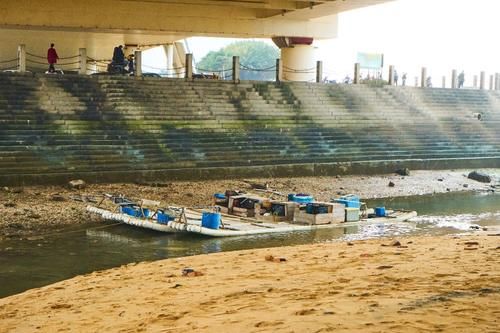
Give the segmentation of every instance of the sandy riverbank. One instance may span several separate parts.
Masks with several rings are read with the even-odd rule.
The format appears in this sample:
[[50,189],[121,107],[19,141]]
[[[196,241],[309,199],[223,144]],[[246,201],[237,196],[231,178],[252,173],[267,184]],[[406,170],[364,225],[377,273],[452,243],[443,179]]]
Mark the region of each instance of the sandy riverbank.
[[[402,246],[388,246],[392,240],[381,239],[343,243],[332,243],[221,253],[135,264],[81,276],[0,300],[0,332],[304,332],[497,332],[500,324],[500,237],[483,234],[433,237],[412,237],[399,239]],[[182,276],[182,270],[190,266],[204,275],[190,277]],[[283,262],[267,261],[267,255],[285,258]]]
[[[85,203],[72,200],[71,197],[76,195],[98,197],[104,193],[123,194],[134,199],[145,198],[161,201],[165,204],[172,204],[186,206],[210,204],[214,192],[222,192],[228,189],[236,189],[247,190],[251,189],[247,181],[230,179],[198,182],[177,182],[167,183],[163,182],[139,185],[135,184],[91,184],[83,190],[72,190],[62,186],[33,186],[21,188],[0,188],[0,238],[39,235],[54,229],[70,227],[76,224],[96,222],[95,218],[84,212]],[[381,197],[390,197],[464,191],[485,190],[489,185],[468,179],[467,174],[472,170],[442,170],[412,171],[410,176],[401,176],[393,174],[374,176],[311,177],[299,178],[248,179],[252,183],[268,183],[270,188],[283,193],[313,193],[318,200],[326,201],[343,194],[356,193],[365,199]],[[487,169],[484,171],[496,177],[493,183],[500,182],[500,169]],[[54,194],[58,194],[57,199],[64,201],[53,201]],[[394,187],[387,186],[392,180]]]

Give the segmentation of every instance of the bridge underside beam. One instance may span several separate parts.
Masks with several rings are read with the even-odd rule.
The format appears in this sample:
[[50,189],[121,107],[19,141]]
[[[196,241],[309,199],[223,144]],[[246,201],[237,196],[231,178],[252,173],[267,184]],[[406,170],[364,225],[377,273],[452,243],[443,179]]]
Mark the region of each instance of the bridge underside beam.
[[[275,36],[312,36],[316,38],[334,38],[337,34],[337,18],[334,12],[327,17],[310,17],[317,9],[296,9],[254,8],[247,5],[254,3],[260,6],[268,1],[240,1],[235,6],[234,1],[215,1],[216,5],[208,5],[203,2],[215,3],[211,1],[163,1],[159,0],[139,1],[95,0],[81,1],[51,0],[42,1],[24,0],[3,0],[0,6],[0,28],[69,31],[82,31],[92,33],[110,32],[131,35],[168,35],[174,37],[170,42],[189,36],[209,36],[267,38]],[[304,11],[304,17],[297,16],[300,11]],[[323,6],[321,2],[317,2],[319,7]],[[222,5],[223,2],[231,5]]]

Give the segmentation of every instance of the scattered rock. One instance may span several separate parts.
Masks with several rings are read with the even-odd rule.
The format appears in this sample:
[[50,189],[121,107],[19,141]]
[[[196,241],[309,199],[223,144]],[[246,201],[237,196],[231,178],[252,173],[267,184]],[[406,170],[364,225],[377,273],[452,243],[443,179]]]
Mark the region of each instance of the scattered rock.
[[271,255],[266,255],[265,258],[266,261],[277,262],[286,262],[287,260],[286,258],[282,257],[275,257]]
[[50,200],[52,201],[61,202],[66,201],[65,197],[59,194],[60,193],[55,193],[50,196]]
[[490,183],[491,181],[491,176],[485,173],[476,171],[472,171],[472,172],[468,174],[468,178],[471,179],[475,180],[479,182],[486,183]]
[[17,205],[16,203],[12,202],[7,202],[3,205],[6,207],[16,207]]
[[444,178],[439,178],[437,179],[439,182],[443,182],[444,180]]
[[470,186],[467,184],[463,184],[464,189],[465,188],[468,188]]
[[390,181],[388,185],[390,187],[395,187],[395,183],[391,181]]
[[184,268],[182,271],[182,276],[189,277],[203,276],[205,274],[203,273],[195,270],[191,268]]
[[76,189],[80,190],[86,188],[87,184],[83,180],[79,179],[77,180],[71,180],[68,184],[71,189]]
[[351,242],[347,242],[348,247],[349,246],[353,246],[355,244]]
[[464,244],[468,246],[479,245],[479,242],[475,241],[468,241],[464,243]]
[[28,217],[29,218],[33,219],[37,219],[41,218],[41,215],[33,212],[29,214]]
[[384,269],[389,269],[394,267],[391,265],[380,265],[382,266],[379,266],[376,268],[381,270]]
[[472,225],[468,228],[474,230],[478,230],[482,228],[478,225]]
[[178,288],[182,286],[181,284],[175,284],[175,285],[170,288]]
[[192,193],[186,193],[186,197],[190,197],[190,198],[194,197],[194,194]]
[[396,240],[392,241],[389,245],[394,247],[401,246],[401,245],[400,241]]
[[398,169],[394,172],[397,174],[403,176],[410,176],[410,170],[407,168],[400,168],[402,169]]
[[21,187],[12,187],[14,188],[6,187],[2,187],[3,191],[10,193],[14,193],[19,194],[17,193],[21,193],[25,190]]

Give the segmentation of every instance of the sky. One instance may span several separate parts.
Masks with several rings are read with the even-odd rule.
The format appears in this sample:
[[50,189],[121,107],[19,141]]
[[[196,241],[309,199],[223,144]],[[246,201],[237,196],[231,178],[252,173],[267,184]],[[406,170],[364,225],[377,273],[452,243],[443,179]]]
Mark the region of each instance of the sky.
[[[315,40],[316,58],[322,61],[326,77],[339,79],[348,75],[352,76],[353,66],[356,61],[358,52],[384,53],[384,75],[387,75],[388,65],[394,65],[399,73],[408,72],[409,83],[413,83],[414,77],[419,75],[421,67],[425,66],[435,85],[441,85],[441,76],[446,75],[449,83],[452,69],[464,70],[466,77],[466,85],[472,85],[472,75],[478,75],[483,70],[489,75],[500,71],[500,41],[499,30],[500,0],[399,0],[343,13],[339,17],[339,36],[334,40]],[[217,50],[231,43],[235,39],[221,38],[209,38],[196,37],[187,40],[197,62],[211,50]],[[144,55],[144,63],[158,64],[164,62],[162,49]]]

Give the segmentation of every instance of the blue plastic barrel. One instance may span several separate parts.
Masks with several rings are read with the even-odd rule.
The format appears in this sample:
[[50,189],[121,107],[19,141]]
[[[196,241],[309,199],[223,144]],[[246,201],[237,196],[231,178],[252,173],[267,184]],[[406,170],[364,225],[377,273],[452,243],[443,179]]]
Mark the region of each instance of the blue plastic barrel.
[[287,195],[288,202],[289,201],[294,201],[294,198],[295,194],[293,193],[291,193]]
[[376,207],[375,210],[375,215],[378,217],[384,217],[386,216],[385,207]]
[[202,227],[208,228],[211,229],[219,229],[221,222],[221,214],[219,213],[203,212],[202,215]]

